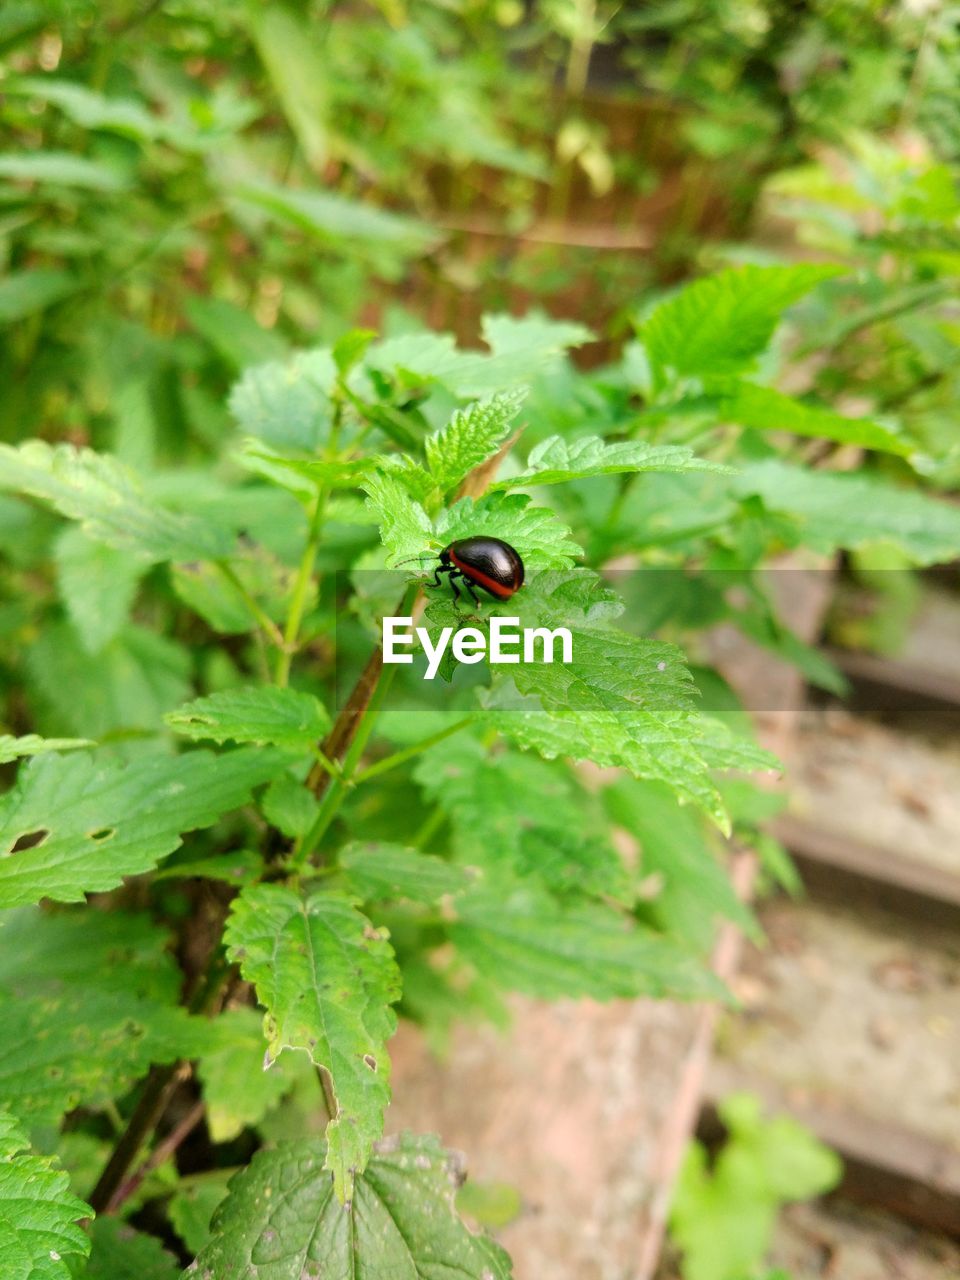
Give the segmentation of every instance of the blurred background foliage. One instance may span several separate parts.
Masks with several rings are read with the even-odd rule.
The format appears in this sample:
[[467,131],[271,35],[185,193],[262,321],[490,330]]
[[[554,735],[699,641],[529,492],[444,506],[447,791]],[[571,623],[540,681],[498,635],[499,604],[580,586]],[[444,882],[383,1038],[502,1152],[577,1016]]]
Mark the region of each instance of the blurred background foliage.
[[[39,434],[109,447],[138,466],[204,455],[227,431],[223,394],[240,369],[361,324],[392,333],[426,324],[475,342],[482,312],[541,305],[554,315],[581,318],[603,338],[584,353],[588,364],[607,359],[630,330],[639,297],[715,260],[756,228],[768,183],[790,222],[770,227],[769,252],[780,252],[799,211],[804,235],[860,267],[855,303],[889,310],[891,287],[926,290],[861,352],[864,324],[836,334],[821,380],[827,388],[866,380],[882,359],[885,396],[910,411],[937,453],[954,373],[942,373],[953,336],[917,313],[919,302],[945,295],[957,261],[956,192],[950,167],[960,146],[958,7],[949,4],[755,0],[720,3],[613,4],[589,0],[419,0],[320,4],[11,0],[0,14],[3,152],[0,156],[0,322],[4,327],[0,439]],[[939,473],[953,479],[953,455]]]

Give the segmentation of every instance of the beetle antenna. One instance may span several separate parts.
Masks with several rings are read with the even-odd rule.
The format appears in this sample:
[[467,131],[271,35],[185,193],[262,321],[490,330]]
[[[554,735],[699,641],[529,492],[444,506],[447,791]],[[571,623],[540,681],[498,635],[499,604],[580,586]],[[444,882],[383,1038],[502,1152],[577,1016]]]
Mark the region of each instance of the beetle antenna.
[[435,558],[435,553],[429,552],[424,552],[412,557],[407,558],[396,563],[395,567],[399,567],[417,561],[421,561],[426,558]]

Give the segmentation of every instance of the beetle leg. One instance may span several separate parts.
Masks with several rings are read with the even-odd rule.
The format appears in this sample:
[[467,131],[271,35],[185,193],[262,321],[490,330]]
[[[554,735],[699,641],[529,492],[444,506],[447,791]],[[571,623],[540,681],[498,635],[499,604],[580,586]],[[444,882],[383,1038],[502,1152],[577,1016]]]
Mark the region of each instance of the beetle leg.
[[453,568],[447,570],[450,574],[449,582],[452,589],[455,607],[460,598],[460,591],[457,584],[457,578],[461,578],[461,574]]
[[465,578],[464,580],[468,591],[475,604],[480,607],[482,602],[481,601],[476,594],[474,586],[472,582],[469,578]]
[[455,571],[453,566],[439,565],[435,568],[433,580],[430,585],[437,587],[441,587],[440,574],[449,574]]

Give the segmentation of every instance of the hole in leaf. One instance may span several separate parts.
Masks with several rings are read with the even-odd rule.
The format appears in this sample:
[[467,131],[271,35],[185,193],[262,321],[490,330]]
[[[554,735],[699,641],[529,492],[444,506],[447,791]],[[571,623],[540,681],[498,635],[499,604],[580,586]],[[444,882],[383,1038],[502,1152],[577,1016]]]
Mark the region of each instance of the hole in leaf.
[[43,843],[48,837],[50,833],[48,829],[42,828],[32,832],[21,835],[16,841],[11,851],[13,853],[23,851],[37,847]]
[[115,833],[115,828],[109,827],[105,827],[93,831],[87,834],[89,839],[100,842],[110,839]]
[[366,1066],[373,1071],[377,1071],[377,1063],[376,1058],[369,1054],[365,1054],[363,1060]]

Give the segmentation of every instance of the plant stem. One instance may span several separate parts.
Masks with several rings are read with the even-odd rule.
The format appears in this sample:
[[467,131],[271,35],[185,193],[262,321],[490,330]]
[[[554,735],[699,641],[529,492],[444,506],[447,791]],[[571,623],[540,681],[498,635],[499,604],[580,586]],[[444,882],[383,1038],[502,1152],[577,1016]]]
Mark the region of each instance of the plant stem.
[[235,589],[242,598],[246,606],[272,644],[278,647],[282,647],[284,643],[284,637],[280,629],[251,594],[233,568],[224,560],[215,561],[218,570],[229,584]]
[[127,1171],[144,1143],[159,1121],[173,1093],[183,1078],[184,1064],[179,1062],[169,1065],[151,1067],[146,1079],[142,1095],[125,1129],[89,1198],[89,1203],[98,1215],[109,1212]]
[[353,781],[354,785],[358,785],[402,764],[424,751],[456,733],[475,721],[475,716],[471,715],[431,735],[376,762],[354,776]]
[[202,1120],[205,1112],[205,1102],[201,1099],[196,1102],[174,1128],[154,1149],[131,1176],[118,1187],[106,1206],[105,1211],[109,1213],[117,1211],[125,1201],[136,1192],[148,1175],[172,1157],[183,1142]]
[[373,729],[395,673],[393,665],[384,673],[381,654],[379,677],[356,728],[355,732],[344,757],[341,774],[333,779],[323,798],[315,821],[304,837],[293,865],[295,869],[301,868],[313,854],[340,808],[347,793],[354,785],[354,774]]
[[306,605],[306,600],[314,569],[322,526],[327,493],[325,488],[318,492],[311,517],[309,533],[300,564],[275,669],[275,683],[282,688],[288,684],[292,659],[296,651],[299,631]]

